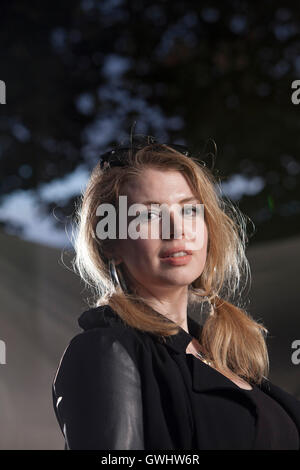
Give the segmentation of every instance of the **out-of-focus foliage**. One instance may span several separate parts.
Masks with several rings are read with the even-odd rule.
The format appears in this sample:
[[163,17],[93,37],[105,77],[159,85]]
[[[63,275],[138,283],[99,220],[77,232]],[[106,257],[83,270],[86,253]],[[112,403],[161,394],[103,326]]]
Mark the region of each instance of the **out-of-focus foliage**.
[[[84,161],[91,170],[99,154],[111,144],[127,136],[133,121],[137,121],[136,131],[153,135],[164,141],[186,143],[196,152],[207,138],[214,138],[218,147],[216,166],[224,182],[237,174],[254,182],[238,200],[239,207],[250,216],[258,228],[257,239],[285,236],[299,231],[300,199],[299,180],[300,170],[299,107],[291,102],[293,80],[300,78],[300,40],[299,33],[300,11],[298,3],[290,1],[188,1],[64,0],[56,4],[47,0],[38,3],[16,0],[1,4],[0,29],[0,79],[5,81],[7,89],[7,104],[0,107],[0,195],[4,196],[18,188],[33,189],[40,184],[68,174]],[[69,210],[74,202],[71,198],[66,206]]]

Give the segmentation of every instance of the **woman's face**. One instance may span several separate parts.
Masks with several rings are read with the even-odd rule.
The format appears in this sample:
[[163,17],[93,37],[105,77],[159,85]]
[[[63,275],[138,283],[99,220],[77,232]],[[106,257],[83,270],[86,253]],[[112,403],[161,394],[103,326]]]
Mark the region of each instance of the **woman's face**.
[[[114,257],[116,264],[122,263],[120,267],[124,268],[136,287],[140,284],[148,290],[162,289],[188,285],[201,275],[205,265],[207,253],[207,229],[204,219],[204,205],[201,213],[196,213],[195,204],[203,204],[194,195],[182,173],[174,170],[170,171],[148,168],[138,178],[127,183],[123,188],[122,194],[127,196],[127,209],[133,204],[147,204],[146,213],[144,208],[142,221],[138,226],[138,230],[148,237],[134,239],[129,237],[117,240],[117,248]],[[170,226],[169,234],[162,236],[162,228],[161,213],[158,207],[151,208],[146,202],[151,201],[158,204],[164,204],[169,214]],[[191,250],[192,254],[184,259],[168,258],[161,258],[165,251],[174,248],[179,251],[186,249]],[[151,238],[151,232],[155,225],[159,236]],[[135,216],[128,216],[128,224],[139,215],[139,211]],[[179,233],[180,238],[174,238]],[[196,222],[198,223],[196,232]],[[191,200],[181,202],[187,199]]]

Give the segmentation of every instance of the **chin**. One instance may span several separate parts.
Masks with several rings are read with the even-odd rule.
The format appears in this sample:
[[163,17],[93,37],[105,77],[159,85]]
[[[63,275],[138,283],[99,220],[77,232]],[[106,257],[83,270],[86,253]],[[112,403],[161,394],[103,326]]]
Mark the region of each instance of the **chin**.
[[165,282],[164,283],[169,285],[170,286],[184,287],[188,287],[189,284],[194,281],[194,278],[192,279],[191,280],[186,278],[173,276],[172,278],[170,277],[168,278],[160,277],[158,280],[159,283]]

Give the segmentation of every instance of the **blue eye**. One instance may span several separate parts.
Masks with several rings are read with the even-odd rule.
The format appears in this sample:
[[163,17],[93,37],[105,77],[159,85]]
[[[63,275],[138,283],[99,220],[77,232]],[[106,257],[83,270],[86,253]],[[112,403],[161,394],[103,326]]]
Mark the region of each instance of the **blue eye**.
[[[162,211],[146,211],[141,214],[143,222],[144,221],[149,221],[153,220],[158,217],[161,218],[162,216]],[[196,216],[201,213],[200,212],[200,208],[195,205],[195,206],[188,207],[184,207],[183,210],[183,215],[186,216]]]
[[151,217],[152,215],[155,216],[159,216],[159,217],[161,216],[161,212],[147,211],[146,211],[141,214],[143,220],[150,221],[148,220],[152,220],[156,217]]
[[191,215],[191,213],[186,213],[191,210],[193,211],[191,212],[195,215],[196,215],[200,213],[199,207],[195,206],[192,207],[184,208],[184,215]]

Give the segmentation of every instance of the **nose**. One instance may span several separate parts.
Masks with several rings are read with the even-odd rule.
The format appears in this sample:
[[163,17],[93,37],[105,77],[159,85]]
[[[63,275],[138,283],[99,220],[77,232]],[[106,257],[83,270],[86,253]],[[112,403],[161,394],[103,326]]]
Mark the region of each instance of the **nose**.
[[162,229],[162,239],[185,239],[185,229],[183,221],[184,221],[184,217],[176,210],[171,209],[167,212],[163,218]]

